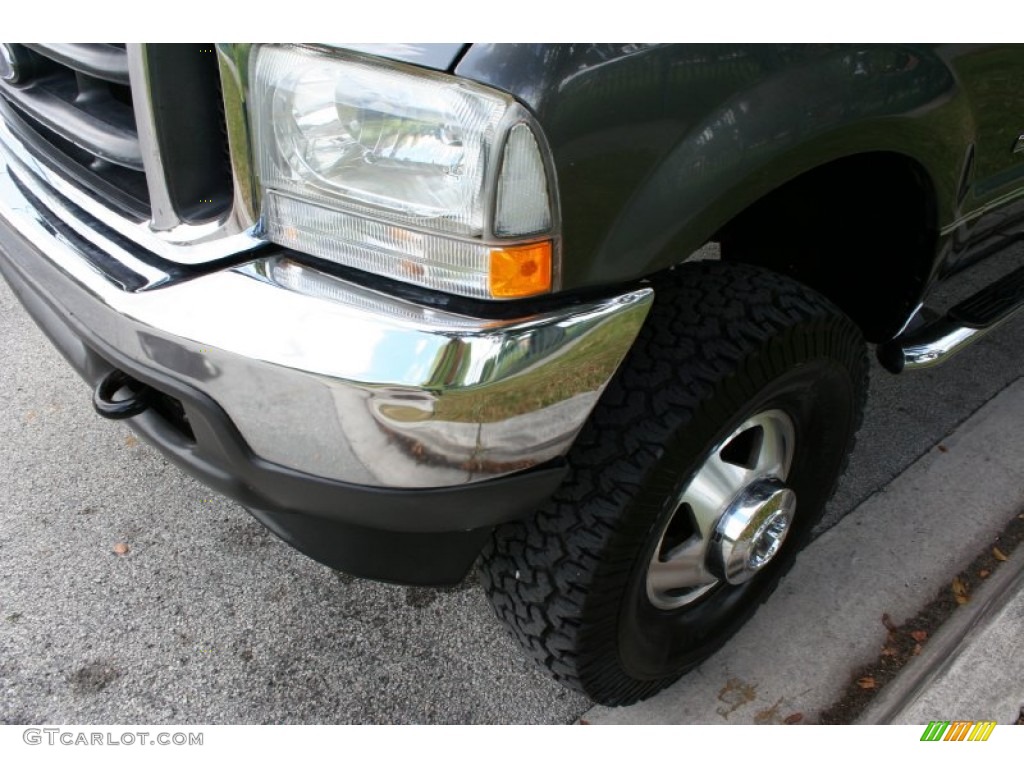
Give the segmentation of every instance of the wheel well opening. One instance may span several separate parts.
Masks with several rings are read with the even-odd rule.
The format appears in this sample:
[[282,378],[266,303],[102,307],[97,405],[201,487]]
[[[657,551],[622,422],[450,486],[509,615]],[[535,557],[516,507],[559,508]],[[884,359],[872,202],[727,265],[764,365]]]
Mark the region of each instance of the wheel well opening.
[[913,159],[895,153],[871,153],[842,158],[802,174],[765,196],[730,221],[713,239],[721,242],[721,260],[762,266],[787,275],[825,295],[855,321],[869,341],[882,342],[897,332],[915,307],[931,269],[937,234],[934,190],[926,171]]

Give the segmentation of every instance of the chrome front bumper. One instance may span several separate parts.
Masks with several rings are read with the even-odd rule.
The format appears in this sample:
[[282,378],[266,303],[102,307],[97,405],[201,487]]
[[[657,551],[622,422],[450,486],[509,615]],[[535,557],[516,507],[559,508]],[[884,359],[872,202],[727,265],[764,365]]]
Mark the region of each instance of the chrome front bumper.
[[376,488],[442,488],[474,483],[533,467],[565,454],[641,327],[654,295],[647,289],[513,320],[487,320],[427,307],[356,285],[269,250],[250,253],[246,262],[199,274],[161,260],[122,236],[45,181],[50,171],[33,161],[0,150],[0,264],[38,295],[71,327],[81,329],[77,349],[64,343],[61,350],[74,362],[107,347],[158,377],[171,379],[204,395],[221,409],[259,460],[317,477]]

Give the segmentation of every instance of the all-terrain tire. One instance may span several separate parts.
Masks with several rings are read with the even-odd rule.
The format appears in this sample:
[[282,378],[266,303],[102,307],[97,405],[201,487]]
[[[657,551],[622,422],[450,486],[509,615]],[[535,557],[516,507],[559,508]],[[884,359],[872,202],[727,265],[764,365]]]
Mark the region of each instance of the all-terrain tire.
[[[605,705],[626,705],[654,694],[717,650],[750,616],[775,587],[807,540],[844,468],[860,422],[867,386],[868,357],[860,330],[828,300],[788,278],[757,268],[714,261],[682,266],[654,284],[656,299],[643,330],[570,451],[568,478],[550,501],[531,518],[499,526],[483,553],[482,581],[494,609],[526,651],[558,680]],[[648,568],[679,505],[680,494],[715,449],[753,413],[787,413],[795,429],[795,450],[786,481],[799,501],[780,553],[744,584],[720,583],[696,600],[677,607],[656,606],[649,597]]]

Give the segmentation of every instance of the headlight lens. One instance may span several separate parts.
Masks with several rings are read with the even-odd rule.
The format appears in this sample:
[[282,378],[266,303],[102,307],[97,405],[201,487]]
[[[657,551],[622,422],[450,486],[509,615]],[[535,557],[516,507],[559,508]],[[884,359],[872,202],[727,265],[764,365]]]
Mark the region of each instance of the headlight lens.
[[312,49],[274,47],[261,48],[256,59],[254,93],[258,102],[259,174],[265,187],[343,201],[355,207],[368,206],[397,220],[460,234],[479,235],[483,227],[482,197],[485,165],[507,104],[498,94],[446,77],[433,77],[320,53]]
[[[311,48],[288,46],[261,46],[252,59],[250,87],[258,173],[263,193],[263,212],[267,234],[273,241],[354,267],[436,289],[482,298],[511,297],[539,293],[551,288],[551,242],[546,240],[546,261],[525,265],[522,287],[491,276],[492,250],[510,250],[499,238],[544,234],[551,226],[551,206],[541,154],[529,125],[509,119],[522,109],[507,95],[449,76]],[[503,168],[501,180],[494,178],[499,165]]]

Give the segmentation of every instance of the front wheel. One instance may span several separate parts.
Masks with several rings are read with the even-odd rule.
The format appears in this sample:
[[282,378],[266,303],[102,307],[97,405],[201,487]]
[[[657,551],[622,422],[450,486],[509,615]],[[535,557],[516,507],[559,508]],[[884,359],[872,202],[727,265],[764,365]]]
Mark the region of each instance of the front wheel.
[[858,328],[826,299],[785,277],[744,265],[704,263],[682,267],[656,288],[656,300],[639,338],[569,454],[570,475],[554,497],[530,519],[500,526],[485,551],[482,577],[493,607],[527,651],[559,680],[606,705],[628,704],[656,693],[714,652],[750,617],[791,565],[823,511],[844,466],[858,428],[867,386],[866,348]]

